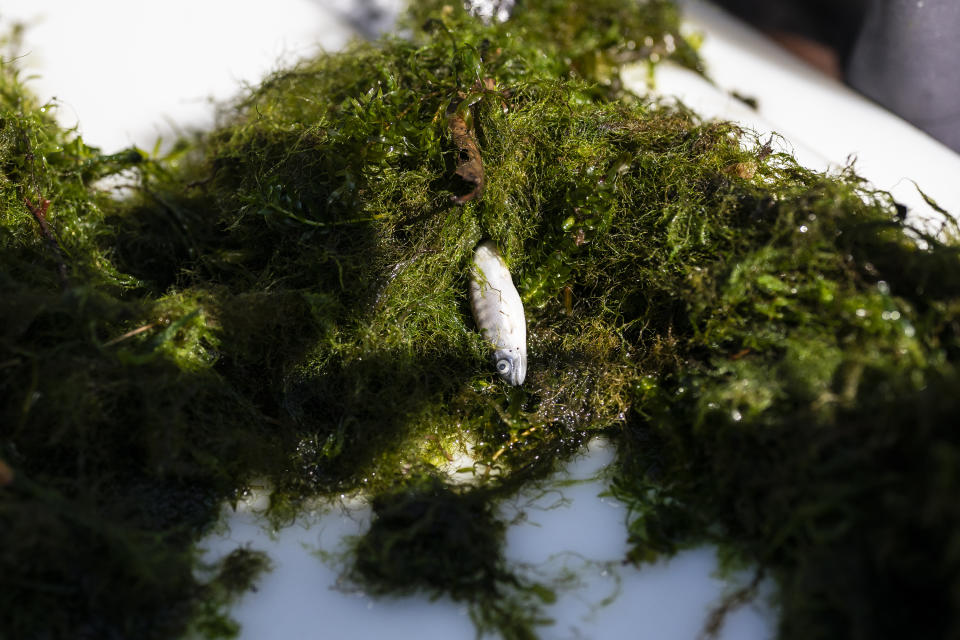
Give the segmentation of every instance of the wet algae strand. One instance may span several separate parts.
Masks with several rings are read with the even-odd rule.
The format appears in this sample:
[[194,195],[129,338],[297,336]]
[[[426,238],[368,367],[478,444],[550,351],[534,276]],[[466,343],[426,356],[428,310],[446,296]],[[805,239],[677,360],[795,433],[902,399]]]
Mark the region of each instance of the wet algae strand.
[[[5,65],[0,102],[0,481],[0,635],[11,638],[224,636],[236,632],[223,607],[267,565],[255,551],[241,549],[220,567],[197,572],[194,544],[216,523],[221,502],[236,500],[255,478],[273,485],[268,518],[280,525],[314,499],[360,491],[371,497],[375,518],[345,575],[375,593],[429,592],[468,603],[479,628],[511,638],[536,637],[550,589],[520,580],[503,558],[498,502],[544,477],[595,433],[610,436],[620,451],[612,490],[630,506],[631,561],[639,563],[699,542],[718,542],[732,563],[752,563],[777,581],[781,638],[952,636],[958,628],[958,444],[955,429],[960,293],[957,235],[932,237],[906,226],[887,194],[873,191],[850,170],[831,176],[809,172],[728,122],[703,122],[683,108],[623,92],[616,65],[670,55],[696,67],[669,3],[629,5],[600,0],[588,3],[524,2],[507,22],[483,22],[457,6],[418,2],[407,25],[411,37],[359,44],[276,73],[223,109],[219,125],[159,160],[134,150],[108,156],[58,128]],[[507,387],[488,366],[489,348],[471,321],[467,292],[472,250],[483,237],[495,242],[512,270],[526,309],[530,368],[522,388]],[[135,181],[133,195],[117,201],[95,187],[97,179],[113,172]],[[473,482],[454,486],[448,471],[469,450],[477,461]]]

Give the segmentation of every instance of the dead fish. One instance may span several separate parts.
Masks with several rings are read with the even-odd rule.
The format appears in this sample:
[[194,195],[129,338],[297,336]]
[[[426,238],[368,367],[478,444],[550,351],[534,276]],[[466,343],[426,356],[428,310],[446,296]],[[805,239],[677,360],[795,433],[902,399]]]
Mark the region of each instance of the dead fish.
[[512,281],[509,271],[495,244],[490,241],[483,241],[475,247],[470,282],[470,302],[475,321],[481,332],[494,349],[492,358],[498,374],[508,383],[515,386],[523,383],[527,369],[526,328],[523,306],[520,296]]

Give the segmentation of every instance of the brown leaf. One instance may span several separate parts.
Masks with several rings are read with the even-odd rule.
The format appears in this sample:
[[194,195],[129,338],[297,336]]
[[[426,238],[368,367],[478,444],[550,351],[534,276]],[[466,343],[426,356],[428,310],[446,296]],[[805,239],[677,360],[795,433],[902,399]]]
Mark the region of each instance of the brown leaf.
[[747,161],[749,162],[738,162],[727,166],[723,169],[723,173],[736,176],[746,180],[752,179],[756,173],[757,167],[756,163]]
[[474,185],[473,189],[464,195],[451,197],[454,203],[463,204],[481,196],[484,188],[484,174],[481,156],[473,133],[463,117],[456,113],[452,113],[447,116],[447,122],[454,144],[458,150],[457,168],[455,173],[465,181]]
[[0,459],[0,488],[10,485],[13,481],[15,475],[13,470],[4,460]]

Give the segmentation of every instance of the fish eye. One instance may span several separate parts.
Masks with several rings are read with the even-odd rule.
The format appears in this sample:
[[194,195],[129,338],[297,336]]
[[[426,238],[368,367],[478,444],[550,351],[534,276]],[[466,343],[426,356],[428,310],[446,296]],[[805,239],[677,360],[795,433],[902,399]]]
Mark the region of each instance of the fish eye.
[[496,366],[498,371],[502,374],[509,372],[510,368],[510,363],[508,359],[503,359],[498,361]]

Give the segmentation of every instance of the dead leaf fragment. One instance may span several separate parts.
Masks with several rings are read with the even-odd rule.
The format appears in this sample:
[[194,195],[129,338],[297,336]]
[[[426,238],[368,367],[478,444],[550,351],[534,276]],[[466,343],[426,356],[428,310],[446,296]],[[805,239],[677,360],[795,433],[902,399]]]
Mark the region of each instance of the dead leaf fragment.
[[15,474],[13,470],[4,460],[0,459],[0,488],[8,486],[13,482]]
[[481,155],[473,133],[463,117],[457,113],[448,114],[447,121],[448,127],[454,144],[458,150],[457,167],[455,173],[466,182],[474,185],[473,189],[464,195],[451,197],[456,204],[463,204],[481,196],[484,188],[484,174]]
[[756,173],[757,167],[756,162],[749,161],[745,162],[734,163],[725,167],[722,172],[728,175],[734,175],[743,179],[748,180],[752,179]]

